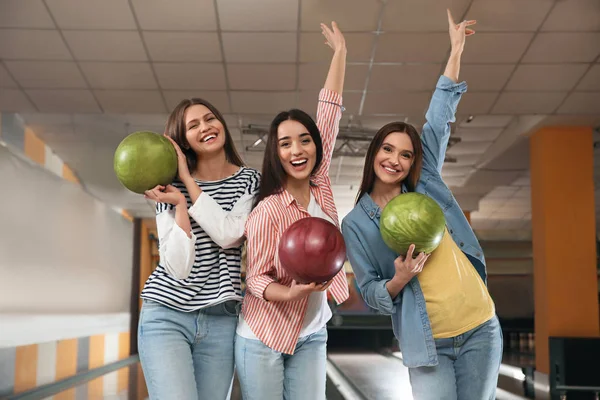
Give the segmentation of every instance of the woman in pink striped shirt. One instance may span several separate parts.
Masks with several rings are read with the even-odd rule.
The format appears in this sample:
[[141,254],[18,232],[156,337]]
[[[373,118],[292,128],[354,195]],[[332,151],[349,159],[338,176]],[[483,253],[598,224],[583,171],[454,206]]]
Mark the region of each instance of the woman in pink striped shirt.
[[261,185],[254,208],[246,225],[247,249],[247,291],[237,329],[235,349],[236,368],[245,400],[325,399],[327,322],[332,316],[326,297],[327,289],[339,305],[348,298],[347,280],[343,270],[327,283],[298,284],[282,269],[277,250],[281,235],[295,221],[312,216],[326,219],[340,228],[328,172],[342,112],[342,92],[345,72],[346,50],[344,38],[334,21],[331,29],[322,23],[322,32],[334,53],[324,87],[319,94],[316,124],[307,113],[295,109],[280,113],[272,122],[264,156]]

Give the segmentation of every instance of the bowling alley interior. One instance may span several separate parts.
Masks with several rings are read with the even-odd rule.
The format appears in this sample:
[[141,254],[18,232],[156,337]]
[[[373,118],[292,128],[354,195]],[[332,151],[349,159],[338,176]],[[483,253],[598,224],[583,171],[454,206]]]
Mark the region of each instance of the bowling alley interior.
[[[416,346],[429,336],[437,354],[429,319],[431,288],[417,304],[413,291],[435,256],[436,248],[394,295],[388,285],[400,266],[413,262],[375,233],[376,246],[347,236],[350,219],[362,212],[357,229],[379,226],[379,215],[360,207],[366,197],[381,211],[374,189],[385,185],[369,152],[381,128],[392,122],[413,125],[419,135],[408,157],[425,157],[417,187],[395,181],[398,199],[415,190],[429,198],[442,217],[440,236],[434,240],[423,207],[407,206],[416,220],[399,219],[394,229],[408,231],[409,242],[449,240],[481,284],[498,322],[499,353],[490,398],[471,389],[436,396],[440,399],[548,399],[553,400],[600,399],[600,0],[0,0],[0,399],[131,399],[219,400],[198,383],[198,393],[177,394],[179,372],[187,367],[159,342],[149,350],[140,328],[158,307],[185,318],[196,315],[207,317],[208,331],[227,319],[232,336],[217,337],[220,348],[228,342],[228,368],[202,361],[228,382],[226,399],[255,399],[258,382],[245,383],[238,364],[241,325],[267,350],[293,360],[270,335],[294,325],[294,345],[302,322],[293,312],[273,314],[285,306],[271,292],[311,286],[313,293],[291,304],[305,305],[321,294],[327,356],[306,361],[308,370],[323,368],[321,397],[303,392],[283,392],[282,399],[373,400],[436,399],[415,389],[418,369],[439,367],[415,365]],[[336,276],[306,282],[288,278],[286,265],[293,262],[307,268],[330,262],[324,236],[295,238],[295,254],[276,246],[295,211],[287,208],[264,229],[260,217],[287,195],[306,218],[315,204],[336,239]],[[302,109],[323,137],[319,181],[302,165],[304,158],[283,166],[282,126],[303,120],[272,122],[279,112]],[[199,179],[214,153],[255,180],[226,206],[226,179]],[[186,109],[209,109],[199,128],[220,126],[219,133],[189,145],[193,127],[175,111],[183,99],[206,99]],[[221,257],[209,276],[231,288],[213,298],[206,294],[213,286],[195,284],[203,257]],[[303,206],[290,190],[289,182],[304,182],[313,202]],[[283,182],[269,199],[253,204],[268,179]],[[388,312],[367,299],[376,284],[387,297]],[[237,236],[225,245],[213,238],[220,230],[237,229]],[[359,257],[357,250],[396,254],[381,266],[381,258]],[[357,198],[368,170],[376,181],[362,198]],[[287,315],[265,333],[257,329],[273,315]],[[419,306],[424,326],[406,327]],[[189,249],[174,258],[175,237]],[[322,254],[302,253],[316,239]],[[172,274],[185,264],[192,268],[182,276]],[[456,307],[458,315],[469,313],[466,302]],[[466,363],[466,372],[475,374],[479,366]],[[195,362],[185,373],[201,375]],[[387,176],[400,173],[402,158]],[[291,141],[290,152],[306,152]],[[241,161],[232,162],[231,147]],[[456,297],[470,297],[459,288]],[[484,276],[471,266],[486,268]],[[267,164],[269,153],[277,164]]]

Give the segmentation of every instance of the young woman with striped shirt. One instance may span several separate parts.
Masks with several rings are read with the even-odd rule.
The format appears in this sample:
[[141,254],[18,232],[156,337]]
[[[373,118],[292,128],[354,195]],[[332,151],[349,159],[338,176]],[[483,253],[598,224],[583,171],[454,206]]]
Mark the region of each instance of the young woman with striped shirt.
[[339,226],[338,218],[328,173],[342,111],[341,100],[345,70],[346,49],[343,35],[333,22],[332,29],[322,24],[323,34],[334,53],[327,79],[318,99],[317,123],[307,114],[297,109],[280,113],[272,122],[267,142],[262,171],[263,176],[256,206],[250,215],[246,226],[247,246],[247,289],[237,330],[235,349],[236,368],[245,400],[325,399],[327,322],[332,315],[325,296],[328,289],[338,304],[348,299],[348,289],[345,272],[341,271],[331,281],[321,284],[298,284],[282,268],[276,251],[282,234],[293,222],[306,217],[321,217]]
[[231,388],[234,366],[234,343],[238,312],[241,299],[241,248],[244,238],[244,227],[258,189],[260,176],[258,171],[245,167],[236,150],[225,120],[217,109],[205,100],[194,98],[180,102],[171,113],[166,126],[166,135],[173,143],[178,155],[178,178],[170,185],[157,187],[146,192],[146,198],[156,201],[156,219],[159,238],[160,263],[147,281],[141,295],[143,302],[139,323],[138,340],[140,358],[149,393],[151,399],[226,399]]

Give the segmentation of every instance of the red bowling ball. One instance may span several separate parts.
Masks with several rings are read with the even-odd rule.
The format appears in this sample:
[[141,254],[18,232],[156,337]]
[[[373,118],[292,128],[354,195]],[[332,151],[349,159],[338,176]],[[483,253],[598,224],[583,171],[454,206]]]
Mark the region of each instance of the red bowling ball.
[[292,224],[284,231],[279,244],[279,256],[282,266],[291,277],[299,283],[321,283],[331,280],[341,269],[346,259],[346,247],[342,234],[335,225],[324,219],[316,217],[308,217],[299,220]]

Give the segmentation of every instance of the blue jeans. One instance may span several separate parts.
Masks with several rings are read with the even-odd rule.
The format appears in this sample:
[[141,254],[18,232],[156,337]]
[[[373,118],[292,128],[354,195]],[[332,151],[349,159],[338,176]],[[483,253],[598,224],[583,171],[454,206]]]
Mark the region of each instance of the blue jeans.
[[297,344],[293,356],[275,351],[268,347],[259,340],[245,338],[237,335],[235,345],[235,357],[236,369],[244,400],[298,400],[302,399],[311,400],[325,400],[326,382],[326,344],[328,335],[325,327],[319,331],[300,339]]
[[237,325],[237,313],[236,302],[226,302],[194,312],[181,312],[152,301],[144,300],[140,315],[138,334],[138,343],[140,359],[150,398],[164,400],[196,400],[201,399],[222,400],[228,398],[233,379],[235,330]]
[[432,367],[409,368],[409,372],[414,400],[437,400],[441,399],[454,400],[494,400],[496,391],[499,369],[502,357],[503,339],[498,319],[495,315],[492,319],[461,335],[451,338],[435,340],[439,361],[439,365]]

